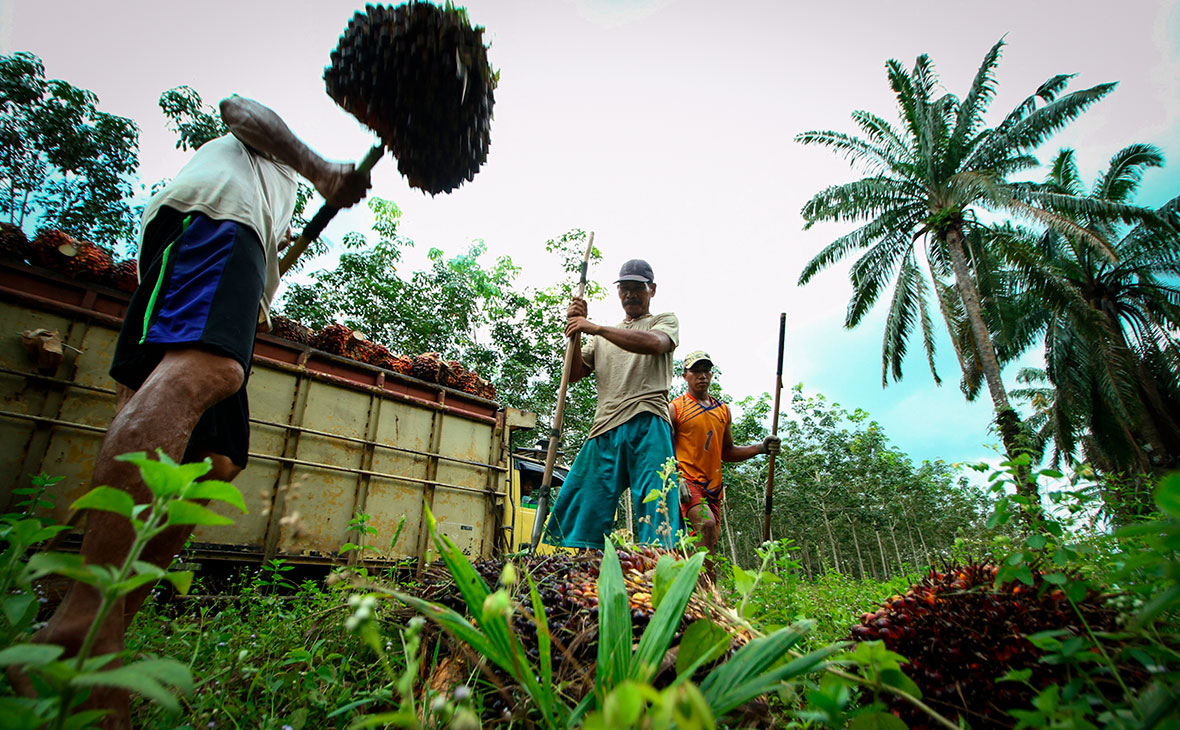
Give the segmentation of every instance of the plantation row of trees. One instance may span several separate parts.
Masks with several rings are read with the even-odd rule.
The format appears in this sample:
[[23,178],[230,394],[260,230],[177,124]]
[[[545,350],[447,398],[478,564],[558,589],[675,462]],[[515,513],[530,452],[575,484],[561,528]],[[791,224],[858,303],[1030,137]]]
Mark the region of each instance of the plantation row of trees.
[[[1031,152],[1115,88],[1111,82],[1066,94],[1070,75],[1054,75],[992,127],[984,117],[996,92],[994,72],[1004,43],[1000,41],[988,51],[966,95],[937,94],[940,81],[928,56],[920,56],[910,71],[893,59],[887,63],[888,80],[897,100],[899,127],[866,110],[851,114],[861,136],[834,131],[813,131],[797,135],[800,143],[824,146],[848,157],[868,176],[820,191],[802,208],[807,227],[823,221],[863,221],[863,225],[829,244],[809,262],[798,279],[801,285],[838,260],[858,254],[849,274],[853,288],[845,324],[855,328],[883,293],[892,288],[882,350],[882,382],[900,378],[910,338],[918,331],[934,378],[935,313],[949,334],[961,367],[963,392],[973,399],[985,385],[995,408],[997,429],[1009,458],[1027,454],[1052,461],[1086,458],[1105,476],[1132,487],[1111,493],[1110,510],[1123,520],[1151,507],[1145,484],[1180,465],[1180,350],[1176,341],[1180,320],[1180,197],[1155,210],[1132,204],[1145,170],[1163,165],[1162,153],[1150,144],[1134,143],[1119,151],[1091,187],[1080,180],[1074,151],[1062,150],[1040,182],[1027,179],[1039,164]],[[1046,369],[1021,374],[1028,387],[1009,393],[1001,367],[1043,343]],[[1040,497],[1026,467],[1017,483],[1022,499],[1037,506]],[[1023,418],[1012,405],[1012,395],[1028,401],[1032,413]]]

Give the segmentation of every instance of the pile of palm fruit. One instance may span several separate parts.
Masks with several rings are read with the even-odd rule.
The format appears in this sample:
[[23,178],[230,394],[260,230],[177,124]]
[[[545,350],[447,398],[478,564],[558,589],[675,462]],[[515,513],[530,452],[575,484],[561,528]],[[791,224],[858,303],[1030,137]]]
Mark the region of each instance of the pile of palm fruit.
[[413,357],[393,354],[386,347],[368,340],[363,333],[338,323],[327,326],[317,332],[289,318],[279,315],[271,315],[271,334],[310,347],[402,374],[462,391],[489,400],[496,400],[496,389],[488,381],[468,371],[455,361],[444,361],[439,353],[426,353]]
[[327,93],[339,105],[376,133],[398,161],[398,168],[410,185],[433,194],[450,191],[473,178],[487,158],[496,76],[488,62],[482,27],[472,27],[465,10],[447,4],[446,8],[412,0],[399,6],[370,5],[354,15],[331,55],[324,77]]
[[[583,551],[576,554],[530,555],[511,559],[517,571],[527,571],[536,584],[553,640],[552,655],[555,685],[567,684],[572,696],[582,696],[593,688],[597,656],[598,626],[597,582],[602,558],[602,551]],[[652,603],[653,580],[657,562],[665,551],[650,547],[635,547],[618,551],[631,612],[634,638],[637,643],[655,612]],[[730,652],[735,651],[752,638],[704,577],[689,601],[672,646],[678,645],[683,631],[694,621],[705,618],[726,629],[732,637]],[[536,624],[532,617],[528,582],[522,576],[511,589],[517,609],[513,615],[513,627],[531,661],[536,664],[539,657]],[[468,613],[449,571],[439,562],[423,575],[417,595],[446,606],[462,614]],[[496,588],[504,568],[505,560],[493,558],[479,561],[472,564],[490,588]],[[512,712],[511,691],[502,691],[497,695],[485,697],[484,708],[494,716]],[[447,645],[439,652],[440,656],[463,656],[462,645]],[[506,675],[497,674],[495,681],[510,685],[512,680]],[[670,674],[657,677],[657,685],[675,673],[669,669]],[[451,642],[450,636],[438,635],[438,641]]]
[[[1061,589],[1045,581],[1039,571],[1033,570],[1033,586],[1016,581],[996,586],[997,565],[978,562],[931,571],[903,595],[894,595],[875,612],[862,614],[860,623],[851,629],[851,638],[858,641],[882,640],[887,648],[909,659],[901,668],[921,689],[923,701],[951,721],[966,721],[973,729],[1012,728],[1016,722],[1008,710],[1029,707],[1035,695],[1033,689],[1019,682],[996,680],[1012,670],[1033,669],[1031,682],[1041,688],[1068,681],[1069,666],[1041,661],[1044,654],[1027,637],[1042,631],[1065,630],[1075,637],[1116,630],[1118,613],[1107,605],[1106,597],[1091,591],[1073,607]],[[928,718],[910,704],[894,697],[890,701],[891,710],[914,730],[933,727]]]
[[116,261],[108,250],[92,242],[77,239],[59,230],[43,230],[30,242],[19,227],[6,223],[0,223],[0,258],[30,264],[55,271],[77,280],[101,285],[127,292],[135,291],[138,279],[135,259]]

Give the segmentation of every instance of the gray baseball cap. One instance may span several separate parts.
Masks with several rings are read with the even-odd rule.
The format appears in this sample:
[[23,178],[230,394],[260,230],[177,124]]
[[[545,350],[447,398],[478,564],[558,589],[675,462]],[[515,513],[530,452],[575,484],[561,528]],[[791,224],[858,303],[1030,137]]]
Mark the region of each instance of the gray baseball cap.
[[633,259],[624,263],[621,267],[619,277],[615,283],[626,281],[632,281],[649,283],[654,283],[654,275],[651,267],[646,261],[639,259]]

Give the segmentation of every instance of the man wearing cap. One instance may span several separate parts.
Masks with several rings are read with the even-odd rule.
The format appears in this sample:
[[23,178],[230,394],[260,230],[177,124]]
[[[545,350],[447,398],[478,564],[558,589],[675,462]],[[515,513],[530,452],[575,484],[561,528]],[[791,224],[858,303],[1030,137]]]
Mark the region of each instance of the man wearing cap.
[[714,553],[719,537],[720,510],[724,494],[721,466],[722,462],[741,462],[760,454],[778,454],[781,440],[776,436],[768,436],[762,443],[746,446],[735,446],[732,439],[730,410],[727,405],[709,394],[713,371],[713,362],[706,352],[698,350],[690,353],[684,359],[683,374],[688,391],[671,402],[669,412],[681,485],[681,507],[684,516],[700,536],[702,546]]
[[[570,383],[596,372],[598,400],[593,425],[554,503],[545,536],[546,542],[571,547],[603,549],[605,536],[611,529],[617,504],[623,490],[631,488],[637,524],[636,540],[671,547],[679,529],[680,517],[678,489],[670,489],[664,500],[643,501],[651,492],[664,486],[659,472],[673,455],[667,396],[673,372],[673,351],[678,342],[678,318],[672,313],[651,314],[650,303],[657,290],[650,264],[635,258],[623,264],[616,284],[625,319],[615,327],[590,322],[586,300],[576,297],[568,308],[565,334],[580,345],[581,357],[574,360]],[[591,336],[585,344],[580,343],[583,334]]]

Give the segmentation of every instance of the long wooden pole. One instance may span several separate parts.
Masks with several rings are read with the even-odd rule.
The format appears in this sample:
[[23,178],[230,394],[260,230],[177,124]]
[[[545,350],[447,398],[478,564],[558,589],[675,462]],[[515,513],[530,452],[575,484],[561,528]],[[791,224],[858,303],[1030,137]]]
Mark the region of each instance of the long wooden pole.
[[[785,331],[786,315],[784,311],[780,316],[779,344],[775,388],[775,395],[771,435],[777,435],[779,416],[785,341]],[[763,542],[770,540],[770,529],[773,506],[773,488],[775,473],[775,465],[776,455],[772,453],[769,457],[768,464],[768,478],[765,496],[765,507],[763,523]]]
[[[529,547],[530,551],[535,551],[541,539],[549,510],[552,480],[559,440],[563,423],[566,400],[566,395],[575,358],[580,357],[580,353],[575,345],[576,337],[572,336],[568,339],[563,368],[545,461],[542,483],[538,491],[537,506]],[[580,277],[576,296],[581,299],[586,291],[588,265],[593,248],[594,234],[591,231],[580,271]]]

